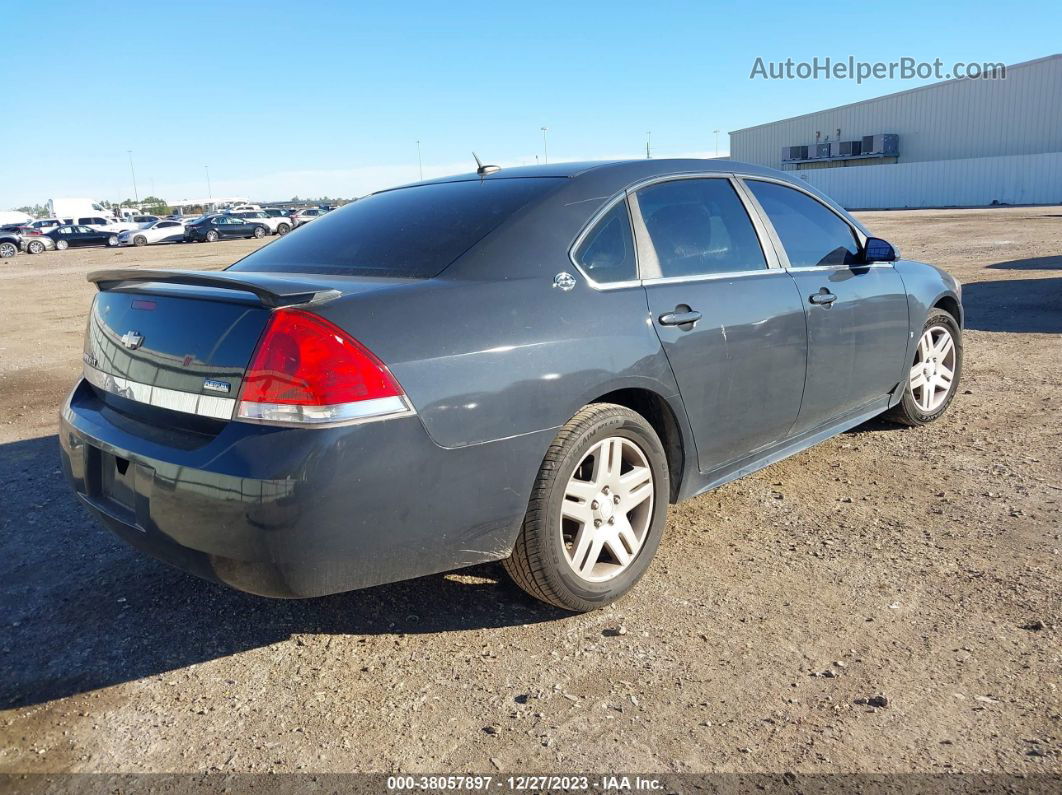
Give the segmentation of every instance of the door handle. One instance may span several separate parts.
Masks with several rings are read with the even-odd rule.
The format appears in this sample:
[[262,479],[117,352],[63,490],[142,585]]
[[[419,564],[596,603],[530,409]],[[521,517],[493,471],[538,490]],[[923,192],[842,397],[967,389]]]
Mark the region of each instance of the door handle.
[[819,292],[809,296],[809,301],[814,304],[823,305],[828,305],[833,303],[837,299],[836,295],[832,293],[826,288],[821,288]]
[[659,316],[659,323],[664,326],[673,326],[690,325],[694,324],[702,318],[702,313],[694,310],[687,309],[686,311],[677,311],[665,313]]

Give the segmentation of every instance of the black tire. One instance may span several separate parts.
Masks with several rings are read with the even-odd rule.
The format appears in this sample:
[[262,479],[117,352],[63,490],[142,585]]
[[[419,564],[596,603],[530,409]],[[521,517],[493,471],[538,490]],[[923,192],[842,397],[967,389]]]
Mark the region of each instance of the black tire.
[[32,240],[27,243],[26,249],[29,254],[39,254],[46,250],[45,244],[39,240]]
[[134,246],[140,247],[147,244],[146,238],[142,235],[138,235],[133,238],[133,242]]
[[64,239],[56,240],[56,249],[61,251],[62,250],[66,250],[69,246],[68,241]]
[[213,243],[219,241],[219,235],[217,231],[213,230],[209,230],[205,235],[206,242]]
[[18,252],[18,247],[15,243],[8,241],[0,242],[0,259],[10,258],[16,256]]
[[[943,326],[948,329],[953,339],[955,352],[955,366],[949,391],[942,403],[931,412],[926,412],[919,408],[915,400],[914,393],[909,379],[905,386],[903,397],[899,403],[883,415],[887,419],[909,426],[921,426],[936,420],[945,413],[955,396],[961,377],[963,362],[963,348],[962,333],[956,318],[946,311],[939,309],[932,309],[916,339],[921,339],[925,332],[935,326]],[[913,358],[908,366],[913,367],[917,359]]]
[[261,226],[256,226],[253,231],[253,238],[260,239],[265,237],[268,231],[265,227]]
[[[608,605],[628,592],[646,572],[659,544],[665,527],[670,483],[666,454],[654,429],[642,416],[622,405],[599,403],[584,407],[562,428],[548,450],[533,488],[526,515],[511,556],[502,563],[512,579],[527,593],[544,602],[570,611],[585,612]],[[581,578],[568,562],[561,530],[561,509],[569,478],[594,444],[608,437],[622,437],[633,442],[644,455],[652,473],[654,493],[648,528],[643,543],[628,566],[612,579],[599,583]]]
[[288,233],[291,229],[290,225],[286,223],[282,223],[277,225],[277,235],[284,235]]

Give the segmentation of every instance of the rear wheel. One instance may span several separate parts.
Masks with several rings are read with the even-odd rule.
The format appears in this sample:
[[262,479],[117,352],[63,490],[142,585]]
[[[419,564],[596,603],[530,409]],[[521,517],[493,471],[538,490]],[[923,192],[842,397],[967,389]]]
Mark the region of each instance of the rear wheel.
[[136,235],[133,240],[134,245],[139,247],[147,244],[146,236],[141,235]]
[[109,247],[113,247],[118,245],[119,243],[118,237],[113,235],[107,238],[106,245]]
[[219,238],[217,231],[213,230],[209,230],[205,236],[206,242],[211,242],[209,243],[217,242]]
[[589,611],[611,603],[628,592],[647,570],[662,537],[670,488],[666,456],[657,434],[642,416],[622,406],[602,403],[584,407],[558,434],[541,465],[522,528],[510,558],[503,564],[519,587],[543,601],[571,611]]
[[261,226],[256,226],[253,231],[253,237],[257,239],[263,238],[267,232],[266,228]]
[[56,250],[66,250],[69,245],[68,241],[63,239],[59,239],[61,240],[56,241]]
[[46,248],[44,243],[38,240],[33,240],[28,243],[26,248],[29,254],[41,254]]
[[18,247],[13,243],[9,241],[0,242],[0,259],[4,259],[14,257],[18,252]]
[[284,235],[288,233],[291,228],[289,224],[285,223],[282,223],[277,226],[277,235]]
[[961,332],[956,319],[944,310],[933,309],[923,327],[909,371],[909,377],[901,402],[886,414],[888,418],[907,425],[916,426],[926,424],[939,418],[947,409],[955,394],[960,378],[963,356]]

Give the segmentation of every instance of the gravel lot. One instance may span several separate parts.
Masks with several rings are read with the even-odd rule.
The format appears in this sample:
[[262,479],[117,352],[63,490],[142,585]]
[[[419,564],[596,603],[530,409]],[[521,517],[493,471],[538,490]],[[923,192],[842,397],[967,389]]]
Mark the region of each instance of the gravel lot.
[[1062,772],[1062,701],[1059,694],[1062,515],[1062,207],[861,213],[868,225],[911,257],[942,264],[963,280],[968,325],[964,382],[950,412],[934,426],[912,430],[874,422],[672,510],[658,558],[636,591],[611,609],[575,618],[530,601],[493,565],[318,600],[280,603],[247,596],[193,578],[137,554],[90,521],[60,478],[55,432],[58,407],[77,377],[86,311],[93,292],[83,276],[101,267],[221,267],[257,246],[257,241],[57,252],[0,263],[0,771],[516,771]]

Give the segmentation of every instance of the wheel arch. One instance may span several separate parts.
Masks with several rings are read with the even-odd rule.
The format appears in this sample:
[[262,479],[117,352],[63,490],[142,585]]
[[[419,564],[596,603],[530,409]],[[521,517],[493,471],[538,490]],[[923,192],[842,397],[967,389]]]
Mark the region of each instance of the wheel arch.
[[588,402],[592,403],[611,403],[623,406],[639,414],[653,427],[663,444],[668,464],[670,476],[670,487],[669,502],[676,503],[687,465],[687,436],[676,412],[669,401],[660,394],[649,389],[641,387],[625,387],[605,393]]
[[941,309],[951,314],[959,325],[960,329],[964,327],[962,306],[957,297],[951,293],[947,293],[938,297],[931,306],[936,309]]

